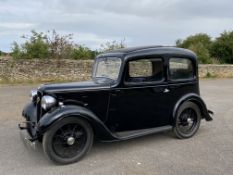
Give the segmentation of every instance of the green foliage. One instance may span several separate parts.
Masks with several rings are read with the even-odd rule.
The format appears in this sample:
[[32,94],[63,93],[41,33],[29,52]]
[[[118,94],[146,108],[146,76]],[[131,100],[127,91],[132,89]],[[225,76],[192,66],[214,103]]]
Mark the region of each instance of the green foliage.
[[207,49],[210,49],[212,43],[211,38],[210,36],[204,33],[197,33],[199,34],[192,35],[188,37],[184,40],[180,40],[180,39],[176,41],[176,45],[179,47],[185,48],[189,48],[192,44],[193,45],[200,43]]
[[95,52],[90,50],[89,48],[82,46],[77,46],[77,47],[73,49],[71,58],[76,59],[94,59],[96,55],[96,54]]
[[19,45],[15,42],[12,44],[12,53],[11,54],[13,58],[17,59],[22,58],[23,54],[23,50],[22,52],[21,49]]
[[13,58],[17,59],[24,58],[30,59],[35,58],[48,58],[50,54],[49,48],[49,44],[48,42],[45,34],[41,32],[42,33],[37,33],[37,32],[33,30],[31,31],[32,35],[31,36],[27,36],[25,35],[21,37],[27,40],[26,41],[24,44],[20,45],[15,42],[13,44],[12,50],[12,54]]
[[[36,32],[34,29],[29,36],[25,36],[21,37],[26,41],[21,45],[15,42],[12,45],[12,51],[11,55],[16,59],[24,58],[31,59],[35,58],[42,59],[52,58],[57,59],[93,59],[99,53],[127,47],[124,42],[126,40],[107,42],[100,45],[99,51],[93,51],[87,47],[77,44],[73,43],[73,34],[59,35],[55,30],[46,32],[47,33],[40,32]],[[183,40],[180,39],[176,41],[176,46],[178,47],[190,49],[196,53],[199,59],[199,62],[204,64],[219,63],[233,63],[233,31],[226,32],[225,30],[219,37],[212,41],[210,36],[204,33],[200,33],[193,35],[189,36]],[[0,51],[0,56],[6,54]]]
[[70,58],[74,47],[74,45],[72,41],[72,36],[71,34],[65,35],[58,35],[54,29],[52,32],[49,31],[46,33],[41,32],[39,33],[33,30],[32,30],[30,35],[28,36],[24,35],[23,37],[26,41],[21,45],[20,45],[15,42],[13,44],[12,50],[12,54],[13,58],[19,59],[20,58],[25,58],[29,59],[36,58],[43,59],[48,58],[63,59]]
[[123,48],[127,47],[126,46],[124,42],[125,42],[125,38],[124,40],[119,41],[121,42],[116,41],[108,42],[105,43],[100,45],[101,49],[100,48],[101,52],[104,52],[113,50]]
[[179,47],[189,49],[195,52],[197,55],[200,63],[207,64],[209,64],[213,62],[210,56],[210,50],[212,46],[212,42],[210,36],[206,34],[202,33],[198,33],[200,34],[192,35],[188,37],[184,40],[180,40],[180,39],[176,41],[176,46]]
[[226,63],[233,64],[233,31],[228,31],[230,32],[224,31],[226,32],[221,33],[220,37],[216,38],[212,46],[211,51],[212,56],[217,58],[221,63]]
[[73,36],[72,34],[64,35],[60,35],[54,30],[50,32],[49,30],[47,33],[40,32],[36,32],[35,30],[32,30],[30,35],[25,35],[21,37],[26,40],[23,44],[19,45],[18,43],[14,42],[12,45],[12,51],[11,55],[16,59],[26,58],[29,59],[37,58],[40,59],[52,58],[57,59],[94,59],[98,53],[99,53],[116,49],[123,48],[125,47],[124,40],[123,40],[119,42],[115,41],[103,43],[100,47],[101,47],[100,52],[91,50],[87,47],[73,43],[72,38],[73,40]]
[[92,59],[96,56],[98,52],[97,51],[93,51],[86,47],[79,45],[73,43],[73,35],[71,34],[64,35],[60,35],[54,30],[50,32],[49,30],[47,33],[39,32],[41,33],[34,31],[36,30],[32,30],[30,35],[28,36],[25,35],[21,37],[26,40],[23,44],[19,45],[18,43],[14,42],[12,45],[12,54],[13,58],[17,59],[24,58],[30,59],[35,58],[43,59],[47,58],[60,59]]
[[200,63],[205,64],[211,64],[213,62],[211,58],[210,59],[210,54],[208,49],[202,44],[204,43],[199,42],[191,45],[190,45],[188,49],[189,49],[196,53],[198,57]]

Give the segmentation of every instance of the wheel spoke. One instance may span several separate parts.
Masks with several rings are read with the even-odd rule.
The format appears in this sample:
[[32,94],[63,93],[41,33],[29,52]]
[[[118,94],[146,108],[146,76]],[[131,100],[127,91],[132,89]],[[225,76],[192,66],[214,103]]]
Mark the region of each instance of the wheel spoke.
[[194,110],[190,108],[186,109],[181,113],[181,114],[178,119],[178,120],[177,124],[180,129],[180,131],[187,134],[188,133],[192,131],[196,124],[197,119],[196,118],[196,114]]
[[[65,158],[69,158],[74,156],[79,153],[84,146],[86,141],[86,135],[83,128],[78,124],[68,124],[58,129],[58,131],[54,134],[53,139],[53,148],[56,153],[57,154],[62,157]],[[68,141],[69,138],[72,139],[72,137],[75,139],[73,143]]]

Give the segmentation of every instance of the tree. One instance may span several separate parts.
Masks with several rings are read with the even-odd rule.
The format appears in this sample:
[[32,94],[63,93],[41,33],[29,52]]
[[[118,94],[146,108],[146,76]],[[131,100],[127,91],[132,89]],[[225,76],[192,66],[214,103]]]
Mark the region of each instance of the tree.
[[101,49],[100,48],[101,52],[104,52],[109,51],[117,49],[124,48],[126,47],[125,43],[125,39],[124,39],[119,42],[115,40],[111,42],[107,42],[103,44],[100,45]]
[[199,34],[192,35],[188,37],[184,40],[179,39],[179,40],[176,41],[176,45],[179,47],[185,48],[189,48],[190,46],[198,43],[202,43],[203,47],[204,47],[209,50],[211,46],[212,43],[211,38],[210,36],[204,33],[197,33]]
[[176,46],[179,47],[189,49],[195,52],[197,55],[199,59],[199,62],[202,63],[207,64],[212,63],[212,60],[210,56],[210,50],[212,46],[212,43],[211,38],[209,35],[202,33],[198,33],[200,34],[192,35],[188,37],[184,40],[179,39],[179,40],[176,41]]
[[213,43],[211,50],[211,54],[214,58],[215,57],[220,60],[221,63],[227,63],[232,64],[233,62],[233,31],[226,31],[222,33],[221,33],[220,37],[216,38],[216,39]]
[[209,64],[213,63],[212,59],[210,59],[210,56],[209,51],[203,44],[199,42],[200,43],[198,43],[191,45],[190,45],[189,49],[196,53],[198,56],[199,63],[205,64]]
[[61,59],[66,59],[71,57],[72,51],[74,47],[73,41],[73,34],[61,35],[59,35],[54,29],[52,32],[48,31],[48,35],[47,33],[46,38],[50,47],[51,56],[52,58]]
[[72,53],[72,51],[75,45],[73,43],[72,38],[72,34],[64,35],[58,35],[54,29],[52,32],[48,31],[47,33],[39,32],[34,31],[36,30],[32,30],[30,35],[23,35],[22,38],[26,40],[23,44],[20,45],[15,42],[13,44],[12,50],[12,54],[14,58],[29,58],[27,59],[36,58],[50,58],[61,59],[70,58]]

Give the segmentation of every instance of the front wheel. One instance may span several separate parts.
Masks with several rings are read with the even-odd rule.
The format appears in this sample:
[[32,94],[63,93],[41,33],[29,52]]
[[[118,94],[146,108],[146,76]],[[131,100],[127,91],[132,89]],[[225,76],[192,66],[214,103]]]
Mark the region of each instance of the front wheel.
[[43,139],[43,148],[46,155],[53,161],[60,164],[67,164],[71,163],[76,162],[82,158],[90,149],[92,147],[93,139],[93,132],[92,128],[89,123],[82,119],[74,117],[71,117],[63,119],[56,123],[44,134]]
[[179,107],[175,120],[175,125],[173,129],[174,132],[177,137],[181,139],[189,138],[193,136],[197,131],[199,128],[201,120],[201,116],[199,107],[194,103],[192,102],[185,102]]

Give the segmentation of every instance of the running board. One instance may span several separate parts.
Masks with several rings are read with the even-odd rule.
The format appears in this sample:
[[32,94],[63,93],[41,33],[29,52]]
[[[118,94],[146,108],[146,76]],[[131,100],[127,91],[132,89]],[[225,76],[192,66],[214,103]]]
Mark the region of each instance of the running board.
[[136,130],[129,131],[119,132],[115,133],[115,137],[116,137],[120,140],[127,140],[129,139],[143,136],[156,133],[167,131],[172,129],[172,126],[170,125],[165,126],[159,127],[146,129]]

